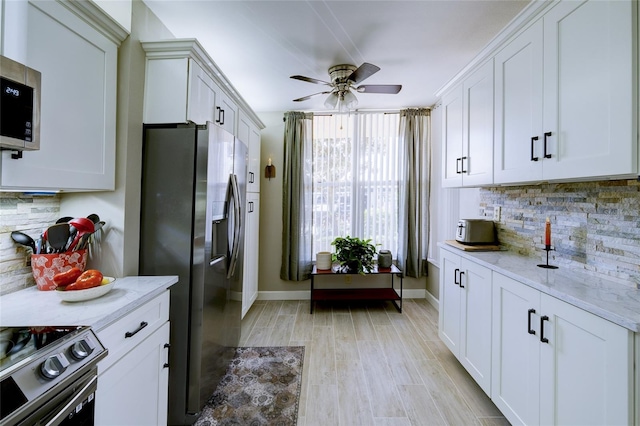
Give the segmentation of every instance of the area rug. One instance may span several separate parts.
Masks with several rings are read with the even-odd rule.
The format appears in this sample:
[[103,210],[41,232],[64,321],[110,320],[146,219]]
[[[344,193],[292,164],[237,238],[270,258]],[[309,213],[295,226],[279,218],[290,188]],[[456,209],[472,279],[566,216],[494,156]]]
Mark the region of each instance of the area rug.
[[304,346],[294,346],[290,347],[238,347],[221,382],[203,410],[195,425],[200,426],[245,425],[255,426],[262,425],[295,426],[297,422],[299,400],[301,387],[304,352]]

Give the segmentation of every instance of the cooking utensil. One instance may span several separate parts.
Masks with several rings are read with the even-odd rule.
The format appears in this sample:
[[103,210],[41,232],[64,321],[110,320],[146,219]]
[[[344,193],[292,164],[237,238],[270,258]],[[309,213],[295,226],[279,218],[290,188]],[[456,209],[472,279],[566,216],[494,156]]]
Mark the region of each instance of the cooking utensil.
[[94,232],[92,233],[87,233],[82,236],[79,243],[77,244],[76,249],[76,250],[80,250],[88,247],[89,241],[90,238],[95,235],[97,236],[101,231],[102,227],[104,226],[106,222],[102,221],[99,222],[94,225]]
[[68,251],[73,250],[77,245],[84,234],[91,233],[95,232],[95,227],[93,222],[87,218],[80,217],[73,219],[69,222],[77,231],[76,235],[71,244],[67,248]]
[[65,216],[67,217],[62,217],[57,220],[56,223],[57,224],[64,223],[68,223],[71,219],[72,221],[73,217]]
[[50,226],[47,230],[47,237],[49,244],[53,249],[55,253],[59,253],[64,252],[68,242],[70,233],[69,223],[60,223]]
[[36,253],[36,245],[34,239],[28,235],[20,231],[14,231],[10,234],[13,241],[24,246],[30,247],[33,253]]
[[87,218],[91,220],[94,224],[98,224],[96,223],[100,222],[100,218],[97,214],[93,213],[87,216]]

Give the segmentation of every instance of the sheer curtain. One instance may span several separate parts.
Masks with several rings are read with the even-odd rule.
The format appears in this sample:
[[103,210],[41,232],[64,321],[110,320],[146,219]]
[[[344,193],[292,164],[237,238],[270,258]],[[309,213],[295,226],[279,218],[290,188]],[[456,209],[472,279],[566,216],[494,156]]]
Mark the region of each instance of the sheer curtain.
[[418,277],[426,274],[426,263],[428,247],[429,183],[430,155],[430,109],[407,109],[401,111],[400,116],[399,134],[401,146],[405,154],[404,162],[405,178],[400,201],[400,247],[398,257],[398,262],[405,275],[412,277]]
[[283,208],[282,258],[280,276],[283,280],[302,281],[308,279],[312,265],[311,249],[312,183],[312,126],[313,114],[300,112],[287,112],[284,116],[285,125],[284,134]]

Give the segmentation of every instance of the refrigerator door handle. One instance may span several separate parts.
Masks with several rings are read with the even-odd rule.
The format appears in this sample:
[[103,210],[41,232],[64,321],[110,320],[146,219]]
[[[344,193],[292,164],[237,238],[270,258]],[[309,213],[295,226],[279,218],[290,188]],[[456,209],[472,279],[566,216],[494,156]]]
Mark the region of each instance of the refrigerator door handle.
[[214,255],[210,261],[209,266],[212,266],[226,259],[226,255],[221,254],[221,255]]
[[241,213],[240,194],[237,177],[234,173],[231,177],[231,187],[232,191],[231,195],[233,199],[233,207],[234,221],[233,238],[230,263],[227,275],[229,279],[234,275],[235,269],[237,264],[240,247]]

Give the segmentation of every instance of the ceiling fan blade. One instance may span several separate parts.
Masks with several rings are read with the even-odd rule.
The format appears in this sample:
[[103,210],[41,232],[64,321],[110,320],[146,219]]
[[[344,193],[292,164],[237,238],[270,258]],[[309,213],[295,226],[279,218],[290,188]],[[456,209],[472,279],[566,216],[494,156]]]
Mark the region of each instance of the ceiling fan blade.
[[364,80],[379,71],[380,69],[378,66],[365,62],[352,73],[347,79],[354,83],[358,83]]
[[356,88],[356,91],[360,93],[371,93],[392,94],[396,94],[400,92],[402,85],[361,85]]
[[324,81],[304,76],[298,75],[294,75],[290,77],[290,78],[299,80],[312,83],[319,84],[331,85],[331,83]]
[[321,92],[310,95],[296,99],[292,100],[295,102],[298,102],[307,100],[313,97],[320,95],[329,94],[333,92],[329,91],[324,91],[326,92]]

